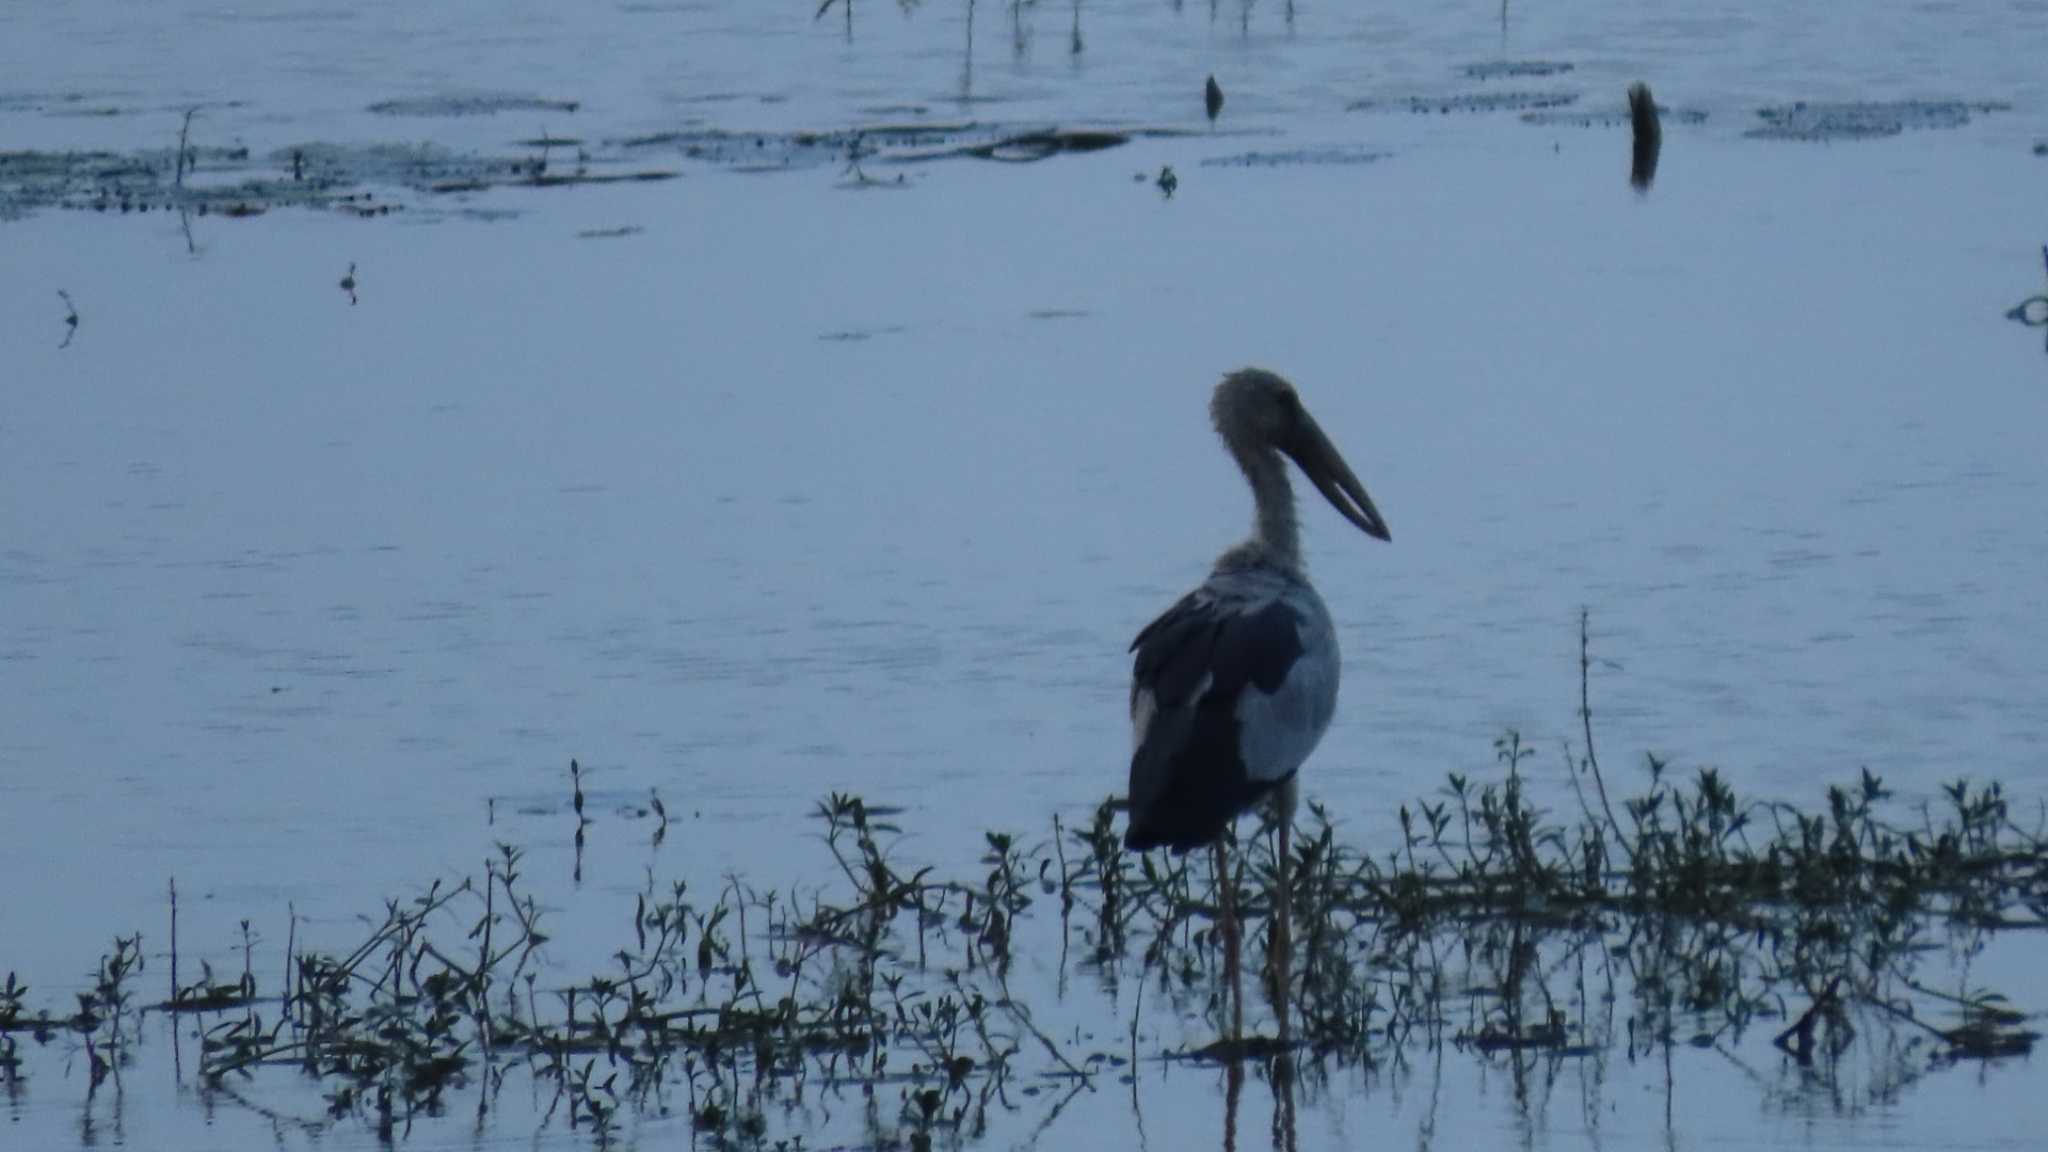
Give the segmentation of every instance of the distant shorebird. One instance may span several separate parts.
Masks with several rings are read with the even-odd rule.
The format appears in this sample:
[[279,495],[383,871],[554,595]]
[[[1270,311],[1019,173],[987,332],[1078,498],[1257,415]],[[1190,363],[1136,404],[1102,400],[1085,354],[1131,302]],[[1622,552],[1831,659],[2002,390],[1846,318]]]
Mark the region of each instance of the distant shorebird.
[[1210,75],[1207,80],[1205,87],[1205,106],[1208,119],[1213,123],[1218,117],[1224,103],[1224,96],[1221,88],[1214,76]]
[[1126,847],[1138,851],[1166,845],[1177,853],[1212,844],[1223,900],[1227,976],[1233,997],[1231,1041],[1242,1036],[1241,941],[1223,834],[1235,817],[1270,798],[1280,834],[1271,959],[1277,974],[1281,1041],[1289,1035],[1285,995],[1291,966],[1287,869],[1298,772],[1334,716],[1341,666],[1332,618],[1304,573],[1292,491],[1283,457],[1292,459],[1340,514],[1370,536],[1386,541],[1391,535],[1363,486],[1283,377],[1261,369],[1243,369],[1224,378],[1210,401],[1214,426],[1251,486],[1256,506],[1252,535],[1220,556],[1207,580],[1137,634],[1130,702],[1134,749],[1130,766]]

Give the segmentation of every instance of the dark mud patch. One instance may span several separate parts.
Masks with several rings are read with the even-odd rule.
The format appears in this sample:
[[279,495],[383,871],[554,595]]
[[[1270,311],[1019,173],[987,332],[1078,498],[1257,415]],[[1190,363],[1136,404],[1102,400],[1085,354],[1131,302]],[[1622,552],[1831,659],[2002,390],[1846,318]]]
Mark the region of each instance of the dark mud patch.
[[1206,158],[1200,161],[1201,167],[1224,168],[1264,168],[1354,166],[1376,163],[1391,156],[1390,152],[1354,146],[1332,146],[1325,147],[1270,151],[1253,151],[1227,156]]
[[1347,106],[1347,111],[1371,111],[1376,112],[1405,111],[1416,114],[1466,114],[1519,113],[1570,106],[1578,101],[1580,94],[1569,92],[1499,91],[1355,101]]
[[[1524,113],[1521,119],[1530,125],[1581,128],[1618,128],[1631,126],[1631,113],[1624,104],[1609,111],[1581,111],[1541,110]],[[1704,124],[1709,117],[1705,110],[1686,108],[1676,108],[1660,104],[1655,106],[1662,123],[1695,126]]]
[[1573,71],[1575,66],[1571,63],[1557,61],[1500,59],[1473,63],[1462,66],[1458,71],[1465,77],[1481,81],[1510,78],[1522,79],[1551,77]]
[[1909,100],[1888,102],[1798,102],[1759,109],[1757,115],[1764,122],[1744,133],[1750,138],[1821,142],[1886,138],[1911,130],[1952,129],[1967,125],[1974,115],[2010,110],[2010,105],[1996,102],[1930,101]]
[[642,234],[646,230],[640,226],[620,226],[609,228],[580,230],[577,234],[577,238],[586,240],[625,238]]
[[371,104],[367,110],[373,114],[397,117],[456,117],[487,116],[508,112],[575,113],[580,107],[580,102],[548,99],[525,95],[484,93],[486,94],[442,95],[393,99]]

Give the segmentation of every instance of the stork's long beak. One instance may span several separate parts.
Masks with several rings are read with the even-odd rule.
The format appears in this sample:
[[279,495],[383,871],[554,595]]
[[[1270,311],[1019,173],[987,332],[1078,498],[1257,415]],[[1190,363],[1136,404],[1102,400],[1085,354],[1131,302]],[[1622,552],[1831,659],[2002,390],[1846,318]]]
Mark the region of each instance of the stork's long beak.
[[1391,541],[1389,529],[1360,482],[1335,447],[1311,416],[1303,411],[1296,440],[1286,450],[1326,499],[1347,519],[1367,534],[1383,541]]

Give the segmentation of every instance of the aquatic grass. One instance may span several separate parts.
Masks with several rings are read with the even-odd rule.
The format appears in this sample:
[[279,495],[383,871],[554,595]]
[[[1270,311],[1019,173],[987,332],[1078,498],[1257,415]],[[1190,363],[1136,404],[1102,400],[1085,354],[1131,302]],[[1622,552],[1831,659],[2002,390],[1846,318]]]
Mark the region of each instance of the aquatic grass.
[[[903,811],[839,793],[812,808],[830,876],[813,888],[757,889],[733,874],[646,881],[624,909],[609,963],[576,976],[548,958],[551,931],[519,846],[500,842],[477,876],[429,883],[416,896],[389,899],[369,933],[341,952],[300,942],[293,911],[280,987],[261,987],[254,925],[241,924],[239,974],[179,981],[174,886],[170,998],[142,1005],[132,991],[144,957],[140,935],[117,937],[69,1016],[29,1008],[29,990],[11,972],[0,985],[0,1075],[12,1091],[35,1072],[34,1049],[70,1045],[90,1070],[86,1092],[125,1067],[141,1020],[153,1012],[193,1022],[204,1091],[232,1101],[236,1083],[290,1074],[316,1086],[325,1104],[308,1128],[358,1123],[388,1141],[465,1100],[481,1126],[506,1107],[506,1083],[526,1080],[542,1125],[563,1125],[603,1147],[620,1135],[625,1117],[680,1116],[713,1146],[795,1146],[813,1131],[815,1102],[857,1098],[864,1143],[917,1149],[972,1140],[1003,1116],[1033,1108],[1042,1133],[1072,1098],[1157,1061],[1258,1062],[1274,1082],[1315,1087],[1343,1068],[1396,1068],[1452,1053],[1507,1068],[1518,1086],[1544,1061],[1660,1057],[1669,1072],[1685,1048],[1730,1051],[1756,1028],[1816,1085],[1846,1076],[1856,1037],[1885,1037],[1878,1076],[1889,1092],[1957,1063],[2027,1055],[2036,1038],[2027,1009],[1971,977],[1971,962],[1997,935],[2048,927],[2048,841],[1994,783],[1952,782],[1923,804],[1906,805],[1869,772],[1807,806],[1741,797],[1720,773],[1645,757],[1633,788],[1615,788],[1596,755],[1590,638],[1581,619],[1579,738],[1561,752],[1574,785],[1562,815],[1540,805],[1528,773],[1540,751],[1507,731],[1482,772],[1458,773],[1393,814],[1397,838],[1367,850],[1341,834],[1337,816],[1312,801],[1296,834],[1285,893],[1297,926],[1292,970],[1261,964],[1268,1001],[1291,1012],[1287,1043],[1256,1033],[1233,1045],[1200,1043],[1223,1023],[1221,907],[1234,894],[1257,956],[1268,954],[1277,836],[1247,825],[1230,876],[1217,878],[1203,856],[1123,851],[1120,800],[1107,796],[1078,824],[1056,815],[1041,838],[991,828],[976,866],[955,875],[898,860]],[[1078,975],[1129,1017],[1108,1030],[1046,1025]],[[570,799],[579,840],[591,824],[576,761]],[[1012,984],[1022,960],[1055,978]]]
[[189,132],[192,120],[198,110],[196,106],[186,108],[182,118],[175,164],[174,187],[182,191],[184,184],[184,175],[188,168],[196,165],[196,158],[190,150],[189,139]]

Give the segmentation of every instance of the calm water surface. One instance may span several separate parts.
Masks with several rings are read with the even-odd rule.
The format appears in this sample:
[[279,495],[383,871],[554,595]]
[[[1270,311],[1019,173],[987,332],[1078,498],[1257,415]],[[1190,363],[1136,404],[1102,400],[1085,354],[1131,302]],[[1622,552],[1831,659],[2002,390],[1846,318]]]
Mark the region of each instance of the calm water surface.
[[[910,165],[903,188],[849,189],[833,165],[762,176],[696,164],[668,184],[439,200],[376,222],[301,211],[195,223],[196,255],[172,218],[54,212],[0,223],[0,877],[0,966],[61,997],[119,930],[161,935],[166,881],[191,895],[182,932],[226,956],[241,917],[346,939],[383,896],[474,869],[498,838],[533,843],[573,942],[580,912],[568,889],[566,762],[590,765],[597,812],[583,887],[616,897],[655,871],[815,880],[823,856],[802,813],[833,789],[905,805],[906,853],[966,863],[990,826],[1035,833],[1122,787],[1127,639],[1243,530],[1249,502],[1206,426],[1205,394],[1222,370],[1257,362],[1292,376],[1368,484],[1396,534],[1386,548],[1305,507],[1312,562],[1347,651],[1344,701],[1305,785],[1360,841],[1393,836],[1393,805],[1490,763],[1492,737],[1519,728],[1553,789],[1575,726],[1578,611],[1592,612],[1602,750],[1627,774],[1646,752],[1720,767],[1746,792],[1803,800],[1867,767],[1911,797],[1959,776],[2000,778],[2029,805],[2048,787],[2048,531],[2042,531],[2048,355],[2004,310],[2042,287],[2048,4],[1535,4],[1255,6],[1157,3],[1080,7],[1057,6],[958,5],[862,3],[851,28],[800,3],[15,6],[0,17],[0,148],[168,148],[189,104],[208,143],[419,142],[498,149],[543,132],[605,140],[692,125],[770,132],[895,119],[1180,125],[1201,132],[1030,165]],[[2020,1147],[2048,1118],[2026,1065],[1936,1076],[1902,1097],[1819,1102],[1757,1087],[1778,1073],[1696,1059],[1667,1127],[1662,1083],[1617,1072],[1601,1113],[1576,1081],[1539,1109],[1453,1052],[1445,1069],[1331,1088],[1303,1109],[1303,1146],[1407,1144]],[[1704,123],[1670,122],[1655,192],[1631,193],[1621,130],[1346,107],[1489,90],[1566,91],[1604,112],[1637,77]],[[1909,98],[2004,102],[1960,128],[1825,145],[1744,138],[1765,103]],[[268,1125],[129,1102],[127,1140],[158,1148],[268,1138]],[[25,1149],[81,1140],[76,1071],[46,1075],[7,1114]],[[1064,1146],[1130,1147],[1130,1099],[1114,1089],[1079,1101],[1047,1138]],[[372,115],[378,100],[505,93],[580,106],[457,118]],[[1213,1141],[1216,1116],[1161,1102],[1144,1115],[1151,1147]],[[659,854],[616,811],[654,790],[685,817]],[[1373,163],[1217,167],[1249,150],[1384,151]],[[1500,57],[1572,62],[1563,76],[1479,83],[1459,67]],[[1229,95],[1218,131],[1201,128],[1200,82],[1214,72]],[[1160,1101],[1211,1096],[1203,1071],[1160,1077]],[[1181,178],[1170,201],[1148,182],[1166,164]],[[66,349],[60,287],[82,316]]]

